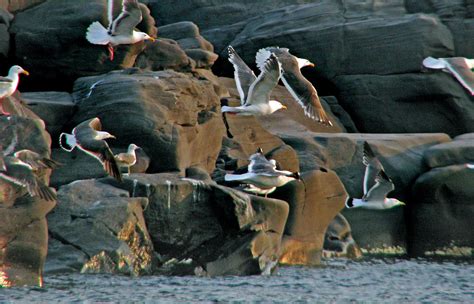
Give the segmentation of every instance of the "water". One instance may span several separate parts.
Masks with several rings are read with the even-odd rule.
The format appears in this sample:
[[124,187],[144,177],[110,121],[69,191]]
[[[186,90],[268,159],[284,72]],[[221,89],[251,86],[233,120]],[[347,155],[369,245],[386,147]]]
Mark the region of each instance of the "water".
[[297,302],[301,303],[362,302],[380,303],[421,302],[427,303],[436,302],[453,302],[474,303],[474,266],[472,262],[454,262],[450,261],[436,262],[421,260],[381,259],[370,259],[362,261],[336,260],[326,261],[327,266],[318,268],[298,267],[281,267],[276,275],[266,276],[203,278],[199,277],[174,277],[154,276],[134,278],[104,275],[67,275],[45,276],[45,288],[14,288],[0,290],[0,302],[40,302],[44,303],[59,302],[122,302],[173,303],[200,302],[271,302],[282,303]]

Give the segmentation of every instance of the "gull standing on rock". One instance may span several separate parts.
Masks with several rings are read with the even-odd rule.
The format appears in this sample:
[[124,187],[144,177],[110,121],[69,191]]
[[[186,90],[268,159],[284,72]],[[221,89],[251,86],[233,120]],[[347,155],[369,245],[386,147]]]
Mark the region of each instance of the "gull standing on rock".
[[462,57],[442,58],[436,59],[432,57],[428,57],[423,60],[423,66],[427,68],[434,69],[441,69],[446,72],[452,74],[458,81],[458,82],[470,92],[470,94],[474,96],[474,59],[469,59]]
[[136,156],[135,150],[139,149],[140,147],[132,143],[133,144],[130,144],[126,153],[120,153],[114,156],[118,166],[121,167],[127,167],[128,176],[130,173],[130,167],[134,165],[135,164],[137,159]]
[[68,152],[70,152],[76,147],[100,161],[107,173],[119,181],[122,181],[122,176],[116,161],[112,152],[106,141],[104,139],[116,137],[107,132],[102,131],[101,121],[97,117],[85,121],[76,126],[72,131],[72,134],[64,133],[60,133],[59,142],[61,148]]
[[224,113],[243,115],[268,115],[280,109],[286,109],[286,106],[275,100],[270,100],[270,92],[277,85],[281,75],[281,65],[275,55],[271,56],[263,63],[260,74],[257,78],[253,72],[238,55],[230,45],[228,48],[229,56],[229,61],[234,65],[234,77],[241,101],[241,106],[235,107],[223,106],[221,110]]
[[10,115],[10,113],[4,111],[3,106],[3,102],[5,98],[11,96],[16,90],[19,83],[19,74],[29,75],[29,72],[25,70],[21,67],[17,65],[15,65],[10,68],[7,77],[0,77],[0,115]]
[[113,19],[113,8],[114,0],[108,0],[108,20],[109,24],[107,29],[98,21],[93,22],[87,29],[86,37],[89,42],[93,44],[104,45],[108,45],[109,56],[110,60],[114,60],[114,47],[123,44],[134,44],[141,41],[148,40],[154,41],[154,39],[144,32],[134,31],[135,27],[142,21],[142,13],[137,0],[123,0],[122,5],[122,11],[116,19]]
[[275,54],[282,65],[283,73],[281,77],[283,83],[293,97],[301,106],[304,109],[305,115],[318,122],[329,127],[333,125],[322,106],[316,90],[312,84],[301,73],[300,69],[306,66],[314,67],[313,63],[306,59],[296,57],[290,53],[288,48],[268,47],[259,50],[256,55],[256,60],[257,66],[261,69],[265,61],[269,58],[271,54]]
[[[275,190],[274,188],[282,186],[289,182],[300,178],[299,172],[294,173],[289,171],[276,169],[276,162],[273,160],[267,160],[260,148],[256,153],[250,156],[250,163],[248,167],[248,173],[240,174],[226,174],[224,178],[227,181],[237,181],[249,184],[261,189],[269,191],[267,194]],[[263,192],[259,193],[255,191],[251,191],[260,194],[266,194]]]
[[[36,176],[32,167],[15,156],[10,155],[8,156],[0,156],[3,159],[0,162],[0,179],[4,180],[14,185],[26,188],[31,197],[38,196],[47,201],[55,201],[57,198],[56,193],[39,179]],[[3,167],[1,164],[3,161]]]
[[[364,195],[361,199],[357,199],[349,197],[346,200],[345,204],[347,208],[354,208],[359,207],[367,209],[371,209],[380,210],[387,209],[406,204],[394,198],[387,198],[387,194],[394,190],[394,184],[385,172],[382,165],[373,152],[370,146],[367,142],[364,142],[364,151],[363,162],[366,167],[365,171],[363,188],[364,190]],[[369,182],[371,182],[375,179],[375,185],[369,188]],[[375,173],[375,177],[373,180],[373,177]]]

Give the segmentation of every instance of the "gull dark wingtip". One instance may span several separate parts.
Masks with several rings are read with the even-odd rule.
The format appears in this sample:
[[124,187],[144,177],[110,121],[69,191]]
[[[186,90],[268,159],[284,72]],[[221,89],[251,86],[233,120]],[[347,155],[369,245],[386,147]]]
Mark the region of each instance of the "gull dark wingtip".
[[349,197],[348,197],[345,202],[345,206],[348,208],[350,208],[354,207],[353,200],[353,198]]

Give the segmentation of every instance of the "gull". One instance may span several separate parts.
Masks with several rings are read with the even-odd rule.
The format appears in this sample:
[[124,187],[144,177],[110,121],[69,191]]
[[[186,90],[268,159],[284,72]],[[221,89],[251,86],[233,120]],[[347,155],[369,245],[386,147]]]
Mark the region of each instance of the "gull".
[[0,115],[11,115],[4,110],[2,105],[5,98],[11,96],[16,90],[19,83],[19,74],[29,75],[29,72],[25,70],[21,67],[17,65],[15,65],[10,68],[7,77],[0,77]]
[[47,201],[55,201],[57,198],[56,193],[34,174],[33,168],[27,163],[12,155],[0,156],[0,179],[8,182],[14,185],[26,188],[30,196],[37,196]]
[[268,190],[285,185],[287,183],[296,179],[300,179],[299,171],[294,173],[290,171],[276,169],[276,162],[273,160],[267,160],[260,148],[256,153],[250,156],[250,163],[248,167],[248,172],[243,174],[226,174],[224,178],[227,181],[237,181],[252,185],[258,188]]
[[[395,207],[400,205],[404,205],[406,204],[394,198],[387,198],[387,194],[394,190],[394,185],[392,181],[385,172],[381,163],[375,156],[370,146],[367,142],[364,142],[364,151],[363,162],[366,166],[364,178],[364,196],[360,199],[348,197],[346,200],[345,204],[347,208],[352,208],[359,207],[367,209],[381,210]],[[376,171],[375,179],[375,183],[369,190],[368,186],[371,179],[368,178],[373,175]]]
[[108,0],[108,20],[109,24],[107,29],[98,21],[93,22],[87,29],[86,38],[91,44],[108,45],[109,56],[110,60],[114,60],[114,47],[123,44],[134,44],[141,41],[148,40],[154,41],[155,39],[143,32],[135,31],[134,29],[142,20],[142,13],[137,0],[123,0],[122,5],[122,11],[116,19],[113,19],[113,10],[114,0]]
[[257,66],[261,69],[265,61],[271,54],[275,54],[281,63],[283,71],[281,78],[284,85],[293,97],[300,105],[304,110],[305,115],[318,122],[326,126],[331,126],[333,125],[321,104],[319,97],[315,88],[301,73],[300,69],[306,66],[314,67],[313,63],[306,59],[297,57],[291,54],[288,48],[268,47],[259,50],[256,55],[256,60]]
[[432,69],[440,69],[448,73],[451,73],[458,81],[464,87],[474,96],[474,74],[472,70],[474,69],[474,59],[469,59],[462,57],[442,58],[436,59],[432,57],[426,57],[422,63],[424,67]]
[[474,169],[474,164],[466,164],[466,167],[470,169]]
[[270,92],[277,85],[281,75],[281,65],[275,55],[269,57],[262,65],[261,72],[257,78],[253,72],[238,55],[235,51],[232,46],[228,46],[229,60],[234,65],[234,77],[241,101],[241,106],[236,107],[222,106],[221,112],[240,115],[268,115],[280,109],[286,109],[286,106],[275,100],[270,100]]
[[119,181],[122,181],[122,176],[116,161],[112,152],[106,141],[104,139],[116,137],[107,132],[103,131],[99,118],[96,117],[85,121],[76,126],[72,131],[72,134],[64,133],[60,133],[59,142],[61,148],[68,152],[70,152],[76,147],[100,161],[107,173]]
[[137,159],[136,156],[135,150],[140,148],[140,147],[132,143],[133,144],[130,144],[126,153],[120,153],[114,156],[116,162],[119,167],[127,167],[127,171],[129,175],[130,173],[130,167],[134,165],[135,164]]
[[23,150],[18,151],[13,154],[16,158],[20,159],[23,162],[27,164],[31,167],[33,171],[37,171],[39,169],[54,169],[56,168],[61,164],[49,158],[41,156],[40,154],[33,151],[27,149],[23,149]]

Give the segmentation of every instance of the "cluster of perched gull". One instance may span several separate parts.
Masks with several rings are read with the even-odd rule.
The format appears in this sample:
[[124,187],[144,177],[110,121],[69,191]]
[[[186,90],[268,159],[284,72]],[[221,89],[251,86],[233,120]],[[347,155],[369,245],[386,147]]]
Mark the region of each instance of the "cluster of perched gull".
[[[306,66],[315,67],[309,60],[293,56],[287,48],[271,47],[260,49],[256,54],[256,65],[261,73],[257,76],[235,51],[233,47],[228,46],[228,59],[234,68],[234,77],[240,98],[240,106],[221,106],[222,115],[268,115],[287,107],[278,101],[269,99],[271,92],[281,80],[291,95],[303,108],[305,115],[325,126],[332,126],[333,124],[324,110],[315,88],[302,74],[300,69]],[[136,163],[137,159],[135,151],[140,147],[130,143],[127,152],[114,155],[105,139],[116,137],[103,130],[99,118],[95,117],[78,124],[70,134],[62,132],[59,138],[60,147],[69,153],[76,147],[99,161],[107,173],[118,181],[122,181],[121,167],[125,167],[130,175],[130,167]],[[13,143],[0,154],[0,179],[26,189],[29,194],[47,200],[56,200],[56,193],[38,178],[38,172],[44,169],[54,169],[61,164],[30,150],[14,151]],[[108,20],[107,29],[98,21],[92,23],[87,29],[86,38],[90,43],[98,45],[107,45],[110,60],[114,60],[114,51],[116,46],[124,44],[133,44],[143,41],[156,39],[143,32],[134,29],[142,21],[142,13],[137,0],[123,0],[121,13],[114,19],[114,0],[108,0],[107,14]],[[225,181],[245,184],[244,191],[266,196],[289,182],[300,178],[300,173],[277,169],[276,160],[266,158],[260,147],[251,157],[246,174],[225,174]],[[359,199],[348,197],[346,203],[347,208],[360,207],[374,209],[385,209],[405,204],[395,199],[386,197],[394,189],[394,185],[368,143],[364,141],[364,151],[363,162],[366,167],[363,185],[364,196]],[[436,59],[428,56],[423,62],[424,67],[432,69],[440,69],[451,74],[474,96],[474,60],[459,57]],[[19,74],[30,74],[25,70],[16,64],[9,69],[8,76],[0,78],[0,115],[11,115],[3,109],[3,100],[15,92],[19,82]],[[474,169],[469,163],[468,167]]]

